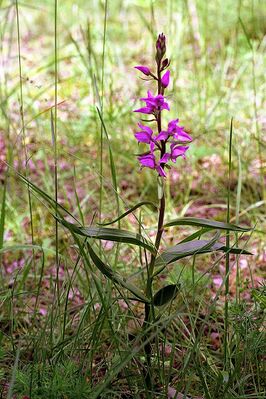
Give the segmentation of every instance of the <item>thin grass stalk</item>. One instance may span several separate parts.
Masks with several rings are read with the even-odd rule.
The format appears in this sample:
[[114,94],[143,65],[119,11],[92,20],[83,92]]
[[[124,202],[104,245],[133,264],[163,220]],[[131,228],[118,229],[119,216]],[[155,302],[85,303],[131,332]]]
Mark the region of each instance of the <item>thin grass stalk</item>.
[[[106,41],[107,19],[107,14],[108,0],[105,0],[104,13],[104,28],[103,35],[102,56],[102,60],[101,81],[101,99],[100,104],[101,114],[103,117],[104,107],[104,89],[105,67],[105,55]],[[104,132],[104,128],[102,124],[101,123],[100,136],[100,185],[99,212],[99,221],[101,224],[102,216],[102,210],[103,188],[103,146]]]
[[[224,315],[224,319],[225,317],[224,324],[224,367],[227,372],[229,369],[229,352],[228,348],[229,318],[229,302],[228,304],[229,298],[229,282],[230,260],[230,255],[228,251],[226,254],[225,267],[226,265],[225,274],[225,294]],[[233,119],[232,117],[230,124],[229,148],[228,169],[228,177],[227,200],[227,223],[231,222],[230,221],[230,192],[231,180],[232,158],[232,145],[233,123]],[[229,249],[230,245],[230,233],[228,230],[226,233],[226,245]]]
[[[264,159],[262,153],[262,140],[258,122],[259,118],[257,104],[257,97],[256,74],[256,68],[255,55],[255,51],[254,47],[250,41],[251,40],[248,40],[252,50],[252,77],[253,99],[253,104],[255,121],[255,125],[256,137],[258,145],[258,152],[260,163],[260,181],[262,193],[262,199],[266,201],[266,193],[264,181],[265,173],[266,173],[264,163]],[[251,3],[252,11],[252,16],[253,20],[255,20],[254,11],[254,0],[252,0],[252,5]]]
[[13,397],[13,391],[16,379],[16,375],[18,367],[19,360],[21,348],[21,344],[19,342],[18,350],[17,348],[15,359],[14,365],[12,369],[12,373],[11,378],[9,385],[7,396],[7,399],[12,399]]
[[[112,303],[110,302],[111,296],[111,291],[109,288],[109,294],[107,302],[104,297],[104,293],[101,286],[97,280],[96,276],[92,272],[91,274],[92,276],[104,310],[104,317],[106,318],[110,328],[112,337],[114,338],[115,343],[116,343],[119,356],[121,356],[121,352],[120,343],[116,333],[115,332],[112,325],[111,318],[110,316],[109,318],[109,310],[112,310],[112,307],[108,304]],[[89,258],[84,248],[85,242],[89,247],[89,244],[86,239],[82,244],[81,244],[78,238],[75,233],[71,231],[72,236],[74,239],[76,243],[79,248],[80,253],[79,257],[82,256],[85,265],[91,269]],[[76,343],[78,337],[80,332],[81,324],[80,322],[78,330],[76,333],[75,340],[74,342]],[[99,332],[97,336],[99,340],[101,334]]]
[[[112,180],[113,187],[115,194],[116,202],[117,214],[119,217],[120,211],[119,197],[117,181],[116,169],[112,150],[109,135],[106,128],[103,118],[103,117],[99,109],[96,107],[98,114],[99,117],[101,121],[101,126],[105,135],[108,144],[110,165]],[[114,268],[116,268],[118,260],[119,252],[119,244],[117,244],[115,253]],[[120,220],[118,220],[118,228],[120,228],[121,224]],[[103,180],[103,176],[101,173],[100,175]]]
[[[67,312],[69,300],[69,296],[70,290],[72,286],[72,281],[73,283],[76,272],[78,266],[82,258],[80,253],[75,263],[72,274],[70,277],[70,280],[67,288],[66,297],[65,301],[63,318],[62,333],[62,343],[65,339],[66,328],[67,320]],[[83,245],[85,246],[86,244],[87,239],[86,238]]]
[[[5,221],[6,201],[6,197],[7,179],[8,173],[7,171],[5,177],[4,181],[4,185],[3,189],[2,198],[0,221],[0,251],[3,247],[4,241],[4,237]],[[2,283],[3,283],[3,269],[1,266],[1,270],[0,274]],[[2,252],[0,252],[0,261],[0,265],[2,265]]]
[[[58,0],[55,0],[54,5],[54,56],[55,60],[54,77],[54,121],[51,117],[51,121],[53,126],[53,135],[54,157],[54,181],[55,203],[55,215],[58,216],[58,154],[57,131],[57,111],[58,89],[58,33],[57,29],[58,21]],[[58,305],[59,303],[60,292],[59,281],[59,246],[58,225],[58,221],[56,217],[55,222],[55,233],[56,255],[56,286]]]
[[200,72],[198,62],[199,57],[200,59],[201,51],[199,39],[198,24],[198,19],[196,5],[194,1],[189,0],[185,0],[185,4],[187,11],[189,31],[193,45],[193,53],[192,51],[193,59],[193,70],[195,77],[195,82],[198,83],[196,88],[198,101],[197,101],[200,118],[202,120],[202,89],[200,83]]
[[37,284],[36,298],[35,300],[33,316],[33,323],[35,326],[35,322],[37,314],[37,308],[39,300],[41,290],[41,286],[44,273],[45,259],[45,254],[42,247],[41,246],[42,260],[42,265],[41,267],[39,280]]
[[[264,181],[265,171],[262,152],[262,141],[258,121],[259,120],[257,104],[257,95],[256,76],[256,72],[255,53],[254,46],[250,40],[249,35],[243,22],[239,16],[239,20],[241,25],[249,47],[251,51],[252,55],[252,79],[253,101],[253,108],[255,123],[255,137],[257,142],[258,148],[258,153],[260,164],[260,178],[261,192],[262,200],[266,201],[266,194]],[[254,21],[254,0],[252,0],[252,15]]]
[[[241,201],[242,181],[242,170],[241,159],[240,148],[238,151],[238,179],[237,190],[236,207],[236,211],[235,218],[236,224],[239,224],[240,205]],[[237,303],[240,303],[240,289],[241,277],[240,272],[239,261],[240,257],[238,255],[237,257],[237,261],[236,268],[237,266],[236,279],[236,299]],[[236,233],[236,246],[238,246],[238,233]]]
[[60,298],[59,275],[59,252],[58,221],[58,166],[57,161],[58,157],[57,138],[57,108],[58,86],[58,53],[57,48],[58,44],[57,39],[57,28],[58,8],[58,4],[57,0],[54,0],[54,115],[51,107],[51,131],[52,141],[54,156],[53,162],[54,162],[54,196],[53,202],[55,213],[55,257],[56,275],[56,279],[54,289],[53,300],[54,304],[51,309],[50,326],[50,347],[53,348],[54,344],[53,345],[54,338],[53,340],[54,320],[55,322],[54,314],[56,309],[55,307],[55,303],[60,304]]
[[[155,332],[154,327],[158,327],[160,331],[164,328],[158,320],[153,326],[148,326],[147,331],[140,334],[138,338],[135,343],[136,343],[130,352],[125,354],[124,358],[122,358],[120,362],[117,362],[107,375],[105,380],[103,383],[99,383],[93,388],[93,392],[90,393],[90,399],[95,399],[99,398],[101,393],[103,392],[106,387],[110,385],[116,375],[122,371],[126,366],[137,354],[141,352],[143,348],[147,345],[147,341],[151,342],[155,339],[157,332]],[[146,391],[147,396],[144,398],[154,398],[154,396],[150,396],[150,393],[152,394],[154,393]],[[167,323],[173,320],[174,316],[172,315],[168,318]]]
[[[28,167],[28,151],[26,141],[26,133],[24,115],[24,99],[23,94],[22,71],[21,53],[20,32],[20,28],[19,11],[18,0],[15,1],[16,13],[17,36],[18,52],[19,74],[19,85],[20,107],[20,112],[22,127],[23,146],[25,162],[25,174],[27,178],[29,174]],[[28,198],[30,218],[31,240],[33,246],[34,244],[34,234],[33,221],[32,202],[30,189],[28,184],[27,186]],[[34,252],[33,254],[33,260],[34,258]]]
[[[11,143],[10,130],[10,126],[11,122],[9,118],[6,110],[7,104],[7,98],[9,97],[8,88],[7,90],[9,78],[7,71],[3,71],[4,75],[3,84],[0,84],[0,107],[3,115],[6,122],[7,140],[8,147],[7,154],[8,164],[12,164],[13,158],[13,147]],[[5,220],[6,218],[7,182],[9,178],[9,167],[5,172],[1,204],[0,229],[0,252],[4,245]],[[4,38],[9,16],[8,14],[12,12],[11,7],[7,11],[4,18],[1,32],[2,38]],[[7,58],[10,58],[11,54],[12,42],[12,32],[10,36],[8,43],[8,53]],[[3,54],[4,40],[1,40],[0,45],[0,51],[1,55]],[[4,283],[3,267],[2,266],[0,273],[1,282]],[[13,33],[13,26],[15,25],[13,20],[17,17],[12,13],[12,31]],[[0,253],[0,265],[2,265],[2,253]],[[12,186],[11,191],[12,193]]]

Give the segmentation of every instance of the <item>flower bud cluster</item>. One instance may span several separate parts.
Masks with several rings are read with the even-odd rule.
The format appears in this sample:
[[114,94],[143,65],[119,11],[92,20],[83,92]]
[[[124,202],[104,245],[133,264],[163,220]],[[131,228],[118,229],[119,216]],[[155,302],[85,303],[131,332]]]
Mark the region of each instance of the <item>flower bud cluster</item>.
[[146,122],[151,122],[156,121],[157,125],[157,131],[156,133],[148,126],[138,123],[140,130],[134,134],[139,143],[144,143],[149,145],[149,150],[144,153],[139,155],[138,159],[142,167],[147,167],[156,170],[160,176],[166,177],[165,167],[170,168],[169,162],[176,162],[176,159],[180,156],[184,158],[189,147],[187,144],[192,141],[192,137],[184,131],[184,127],[179,125],[179,119],[170,120],[167,129],[162,130],[161,114],[163,110],[169,111],[170,107],[164,95],[164,90],[169,86],[170,80],[170,70],[166,70],[170,63],[167,58],[163,60],[166,50],[166,39],[163,33],[158,36],[156,44],[156,53],[157,75],[153,74],[149,67],[141,65],[134,67],[145,75],[156,81],[158,86],[158,93],[154,95],[148,90],[147,97],[140,98],[141,101],[145,102],[145,106],[133,111],[135,112],[154,116],[153,119]]

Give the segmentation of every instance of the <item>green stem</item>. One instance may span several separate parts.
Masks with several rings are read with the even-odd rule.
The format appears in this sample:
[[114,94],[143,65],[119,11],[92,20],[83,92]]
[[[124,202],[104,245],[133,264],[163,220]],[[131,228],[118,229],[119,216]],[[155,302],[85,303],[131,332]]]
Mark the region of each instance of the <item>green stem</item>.
[[[143,326],[146,330],[153,321],[154,321],[155,317],[154,313],[153,296],[152,284],[153,282],[153,274],[156,257],[156,255],[152,255],[148,269],[147,278],[146,293],[149,299],[150,299],[150,303],[145,303],[145,317]],[[165,210],[165,197],[164,192],[161,199],[160,198],[160,203],[158,223],[157,232],[155,242],[156,253],[159,248],[162,236],[163,230],[163,226]],[[147,368],[145,378],[146,385],[148,389],[152,389],[151,366],[152,347],[150,342],[147,342],[144,348],[146,358]],[[148,338],[148,335],[146,333],[144,336],[145,342]]]
[[[157,254],[159,249],[162,236],[163,232],[164,216],[165,212],[165,198],[164,189],[162,186],[163,192],[160,196],[160,202],[158,220],[157,230],[155,242],[156,254],[153,254],[151,257],[150,263],[147,270],[147,275],[146,294],[151,302],[145,304],[145,317],[143,327],[145,331],[154,320],[155,318],[153,300],[153,292],[152,288],[154,267]],[[146,386],[150,391],[152,387],[151,366],[152,348],[151,344],[148,340],[148,334],[144,334],[145,341],[148,341],[144,347],[147,368],[145,378]],[[157,65],[157,70],[158,94],[163,94],[163,90],[161,82],[161,61],[159,61]],[[159,111],[156,119],[157,125],[158,135],[161,131],[161,111]],[[165,143],[166,142],[162,141],[161,150],[161,158],[165,152]]]

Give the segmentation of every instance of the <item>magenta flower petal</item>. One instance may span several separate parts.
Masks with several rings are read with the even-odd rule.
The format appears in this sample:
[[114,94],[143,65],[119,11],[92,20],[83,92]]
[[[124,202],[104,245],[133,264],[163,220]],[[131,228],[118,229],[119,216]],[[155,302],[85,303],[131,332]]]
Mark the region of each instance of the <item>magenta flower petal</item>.
[[168,131],[171,133],[173,133],[176,128],[177,125],[179,121],[179,119],[177,119],[170,121],[168,124]]
[[153,131],[150,127],[142,125],[141,123],[138,123],[138,125],[141,129],[141,131],[135,133],[135,137],[139,142],[143,142],[148,144],[151,142],[152,138]]
[[151,139],[151,135],[147,134],[149,133],[143,132],[136,132],[138,133],[134,133],[136,134],[134,135],[136,139],[140,142],[146,143],[149,144]]
[[156,167],[156,169],[159,175],[165,177],[166,177],[166,174],[163,168],[159,165],[159,166]]
[[165,97],[162,95],[161,94],[154,96],[152,94],[149,90],[148,92],[148,97],[142,98],[139,100],[147,102],[146,103],[146,107],[149,108],[150,108],[151,112],[158,111],[165,109],[170,110],[170,108],[168,104],[165,100]]
[[170,158],[170,154],[169,153],[165,153],[161,159],[160,160],[160,164],[163,163],[167,163]]
[[167,140],[169,136],[169,133],[166,131],[161,131],[155,138],[156,141],[165,140]]
[[174,135],[174,138],[179,140],[182,141],[191,141],[193,140],[191,136],[188,134],[182,129],[180,129],[177,134],[176,132]]
[[155,158],[153,154],[145,154],[147,155],[142,155],[138,157],[139,162],[140,162],[143,167],[147,167],[153,169],[155,169],[156,165]]
[[168,71],[170,70],[166,71],[161,80],[162,85],[165,89],[169,84],[170,78],[170,71]]
[[150,152],[153,153],[155,148],[155,145],[153,141],[150,141]]
[[166,110],[170,111],[170,108],[168,103],[166,101],[161,107],[161,109],[166,109]]
[[150,69],[148,67],[140,65],[141,66],[136,66],[133,68],[137,69],[147,76],[151,75],[150,74]]
[[168,123],[168,130],[169,134],[173,135],[173,136],[176,140],[185,141],[192,141],[192,137],[184,131],[184,127],[178,125],[179,119],[175,119],[177,120],[173,120]]
[[141,108],[133,111],[135,112],[147,114],[151,114],[153,112],[151,107],[145,107]]
[[185,154],[189,147],[187,146],[180,146],[174,143],[171,146],[171,160],[174,162],[176,162],[177,157],[182,156],[184,158],[185,158]]
[[151,128],[147,126],[145,126],[140,123],[138,123],[138,125],[142,130],[143,131],[151,135],[152,135],[153,132]]

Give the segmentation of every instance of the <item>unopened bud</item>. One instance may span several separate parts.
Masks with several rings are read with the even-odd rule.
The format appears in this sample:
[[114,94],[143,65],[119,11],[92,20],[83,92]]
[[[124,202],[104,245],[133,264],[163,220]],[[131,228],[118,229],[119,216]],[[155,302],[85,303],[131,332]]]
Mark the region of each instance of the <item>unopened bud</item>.
[[170,62],[168,58],[167,58],[163,60],[162,65],[162,70],[166,69],[170,64]]
[[170,76],[170,72],[168,69],[163,76],[161,80],[161,83],[164,88],[167,88],[168,84],[169,86]]
[[160,34],[159,35],[156,44],[156,50],[157,48],[156,57],[156,61],[159,62],[161,61],[166,51],[166,38],[164,34],[162,33]]

